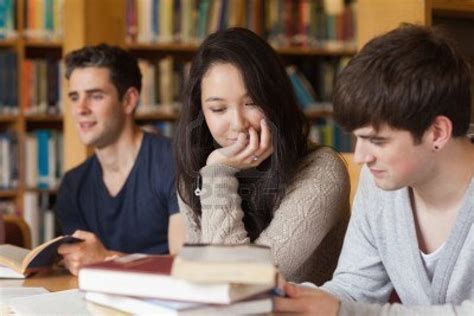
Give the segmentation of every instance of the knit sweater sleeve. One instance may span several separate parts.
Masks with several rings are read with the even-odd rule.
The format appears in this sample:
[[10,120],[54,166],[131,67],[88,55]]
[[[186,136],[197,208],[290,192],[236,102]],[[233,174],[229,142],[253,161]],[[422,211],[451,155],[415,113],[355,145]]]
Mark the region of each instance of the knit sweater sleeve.
[[[302,162],[295,177],[279,207],[274,212],[274,216],[271,222],[255,241],[256,244],[266,245],[271,248],[274,260],[283,275],[289,276],[302,266],[345,211],[349,192],[349,185],[348,176],[343,162],[332,150],[324,148],[308,155]],[[200,242],[207,243],[217,243],[236,244],[251,243],[243,222],[244,214],[241,207],[241,199],[238,193],[238,181],[235,175],[238,170],[229,166],[218,165],[201,168],[202,184],[202,191],[201,199],[202,215],[200,220],[201,234]]]
[[275,262],[284,276],[288,278],[295,275],[295,273],[307,260],[334,226],[346,216],[350,187],[346,168],[342,160],[331,150],[324,148],[310,155],[305,161],[288,191],[286,196],[282,201],[279,208],[275,211],[273,219],[268,227],[264,230],[255,243],[271,246],[272,251]]
[[186,230],[186,243],[197,243],[201,242],[200,237],[201,239],[201,229],[199,223],[198,217],[194,213],[190,207],[183,201],[178,191],[177,194],[180,213],[182,214],[184,219]]
[[332,280],[325,283],[321,288],[345,301],[359,301],[372,303],[388,301],[393,288],[377,248],[375,238],[373,234],[374,228],[369,218],[371,216],[377,216],[378,205],[378,199],[370,193],[374,192],[372,180],[367,168],[362,168],[358,188],[352,209],[352,214],[344,241],[343,247],[336,270]]

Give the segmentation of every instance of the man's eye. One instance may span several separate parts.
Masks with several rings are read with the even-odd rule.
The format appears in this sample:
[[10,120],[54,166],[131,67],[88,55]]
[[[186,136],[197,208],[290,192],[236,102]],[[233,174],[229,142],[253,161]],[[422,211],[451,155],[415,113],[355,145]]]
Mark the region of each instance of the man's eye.
[[99,100],[103,99],[103,95],[101,94],[93,94],[92,97],[94,100]]
[[375,145],[380,146],[384,145],[386,142],[385,140],[371,140],[371,143]]

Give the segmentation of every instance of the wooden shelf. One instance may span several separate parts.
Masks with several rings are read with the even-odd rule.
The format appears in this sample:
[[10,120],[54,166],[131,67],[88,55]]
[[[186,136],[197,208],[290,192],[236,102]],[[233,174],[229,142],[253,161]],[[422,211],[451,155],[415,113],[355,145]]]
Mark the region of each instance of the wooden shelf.
[[309,120],[313,120],[321,118],[326,118],[331,117],[333,113],[332,109],[323,108],[323,109],[315,107],[316,108],[305,109],[304,111],[305,115]]
[[61,114],[26,114],[24,119],[28,122],[62,122],[63,120],[63,115]]
[[25,39],[25,47],[30,48],[47,48],[62,49],[62,41],[56,40],[47,40],[29,39]]
[[130,43],[131,44],[126,44],[126,48],[130,50],[155,50],[159,51],[180,52],[192,52],[197,51],[198,45],[194,44],[174,43],[152,43],[148,44]]
[[14,47],[16,46],[18,42],[16,38],[11,38],[13,39],[1,39],[0,42],[0,47],[5,48]]
[[0,189],[0,198],[12,198],[16,197],[17,193],[17,191],[15,190],[8,190]]
[[26,188],[25,191],[40,193],[44,193],[51,194],[53,195],[58,193],[58,187],[50,188],[33,188],[29,187],[31,188]]
[[458,0],[432,0],[432,8],[437,11],[456,12],[462,14],[471,14],[474,18],[474,1]]
[[0,122],[3,123],[10,123],[15,122],[18,118],[19,117],[18,115],[4,114],[0,114]]
[[[176,121],[179,117],[179,112],[154,112],[152,113],[148,113],[144,114],[142,113],[134,115],[137,121],[155,121],[153,120],[160,121]],[[316,107],[315,108],[305,109],[304,111],[305,115],[308,119],[312,120],[320,118],[324,118],[331,117],[333,112],[331,109],[323,108],[323,109]]]
[[179,113],[177,112],[163,111],[156,111],[158,112],[144,113],[137,113],[135,116],[135,120],[140,121],[149,121],[155,120],[168,121],[175,121],[179,118]]
[[[288,55],[320,56],[351,56],[356,54],[356,49],[355,45],[333,45],[335,46],[327,45],[329,46],[313,47],[292,46],[286,47],[273,47],[279,54]],[[191,53],[196,51],[199,45],[197,44],[173,43],[154,43],[146,44],[130,43],[125,45],[129,50],[156,51],[182,52]]]
[[339,46],[330,47],[332,46],[310,47],[295,46],[285,47],[275,47],[275,49],[279,54],[286,55],[292,55],[315,56],[351,56],[355,55],[357,51],[355,45],[343,45]]

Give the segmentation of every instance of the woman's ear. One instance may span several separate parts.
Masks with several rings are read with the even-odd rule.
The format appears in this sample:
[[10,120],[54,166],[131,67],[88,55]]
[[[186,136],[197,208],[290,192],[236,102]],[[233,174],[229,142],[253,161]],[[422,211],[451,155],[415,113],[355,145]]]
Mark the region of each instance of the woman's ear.
[[446,144],[452,137],[452,121],[445,116],[440,115],[435,118],[430,128],[432,146],[434,151],[437,151],[443,148]]
[[123,97],[123,103],[124,109],[126,113],[131,115],[134,111],[138,105],[140,95],[138,91],[135,87],[130,87],[125,93]]

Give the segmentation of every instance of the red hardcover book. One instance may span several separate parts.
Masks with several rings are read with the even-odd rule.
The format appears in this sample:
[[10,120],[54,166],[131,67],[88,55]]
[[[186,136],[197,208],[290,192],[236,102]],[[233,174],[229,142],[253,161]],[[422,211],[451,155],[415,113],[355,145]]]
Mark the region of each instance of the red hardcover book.
[[174,257],[153,255],[133,254],[111,260],[83,267],[79,272],[79,289],[114,294],[185,301],[221,304],[228,304],[269,290],[273,286],[265,285],[247,285],[224,283],[201,284],[187,281],[170,276],[171,269]]

